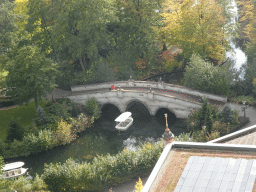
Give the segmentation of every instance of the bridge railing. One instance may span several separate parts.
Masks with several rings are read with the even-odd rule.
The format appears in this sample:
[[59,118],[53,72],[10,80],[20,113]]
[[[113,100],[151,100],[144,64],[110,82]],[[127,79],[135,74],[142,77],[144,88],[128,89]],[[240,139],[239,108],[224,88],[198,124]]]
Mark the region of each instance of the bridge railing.
[[115,85],[116,88],[121,87],[141,87],[157,89],[172,90],[178,92],[180,92],[194,95],[202,97],[202,98],[207,97],[207,98],[225,102],[227,102],[227,97],[225,96],[217,95],[208,93],[201,91],[196,90],[186,87],[172,84],[168,84],[163,82],[140,81],[114,81],[112,82],[108,82],[95,84],[83,85],[72,86],[71,89],[72,92],[81,91],[89,91],[94,90],[107,89],[111,88],[112,85]]

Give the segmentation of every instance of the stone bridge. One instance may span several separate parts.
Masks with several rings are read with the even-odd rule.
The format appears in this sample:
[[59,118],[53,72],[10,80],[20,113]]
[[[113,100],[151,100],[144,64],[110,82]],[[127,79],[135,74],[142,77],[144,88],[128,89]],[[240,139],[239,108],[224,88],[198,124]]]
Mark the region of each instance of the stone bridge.
[[[71,86],[71,93],[65,97],[69,98],[76,103],[85,104],[86,100],[90,98],[94,97],[101,103],[102,107],[107,104],[111,104],[117,107],[121,112],[125,112],[129,108],[129,104],[135,101],[141,103],[145,105],[151,115],[155,115],[159,109],[165,108],[174,113],[177,118],[187,118],[191,111],[195,109],[200,108],[202,99],[206,97],[208,98],[209,102],[215,105],[222,105],[227,101],[227,97],[207,93],[181,86],[174,85],[161,82],[137,81],[118,81],[114,82],[110,82],[97,84],[76,86]],[[113,84],[117,89],[113,90],[110,89]]]

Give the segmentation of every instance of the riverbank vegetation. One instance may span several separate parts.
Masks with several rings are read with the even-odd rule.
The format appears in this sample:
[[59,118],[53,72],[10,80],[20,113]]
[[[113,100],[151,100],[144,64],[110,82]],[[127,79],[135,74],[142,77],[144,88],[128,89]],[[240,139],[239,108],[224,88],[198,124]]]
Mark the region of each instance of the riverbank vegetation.
[[0,178],[0,187],[1,191],[9,192],[14,190],[21,191],[38,191],[42,192],[50,191],[54,192],[69,191],[102,191],[126,182],[134,178],[142,177],[147,175],[151,172],[163,149],[163,141],[159,141],[153,144],[151,143],[145,143],[135,151],[133,151],[126,149],[113,156],[109,155],[95,157],[91,163],[83,162],[76,163],[71,159],[67,160],[66,163],[60,164],[61,163],[45,165],[44,171],[43,175],[39,176],[37,175],[33,180],[26,180],[25,177],[21,177],[16,180],[7,180]]
[[[37,109],[36,114],[37,115],[33,114],[34,119],[30,119],[30,126],[23,127],[18,120],[11,120],[7,131],[7,135],[5,139],[0,139],[0,156],[6,158],[22,156],[28,156],[29,154],[41,152],[42,151],[51,149],[56,146],[64,145],[73,141],[78,136],[76,135],[92,125],[95,119],[99,118],[99,114],[96,114],[95,112],[89,116],[85,115],[88,113],[85,108],[81,105],[74,103],[67,99],[58,99],[56,100],[51,100],[46,102],[45,106],[47,113],[44,110],[40,105]],[[94,103],[90,105],[92,110],[99,107],[98,103]],[[4,110],[3,113],[9,110]],[[95,113],[97,117],[94,118]]]
[[101,191],[110,187],[116,186],[120,184],[128,181],[135,177],[142,177],[150,173],[161,153],[163,148],[163,141],[160,141],[153,144],[147,143],[141,146],[138,150],[134,151],[129,150],[125,149],[116,155],[114,156],[107,155],[105,156],[99,156],[94,158],[92,163],[76,163],[71,159],[67,160],[65,164],[54,164],[46,165],[43,176],[42,176],[50,191],[73,191],[71,190],[80,191]]
[[[18,106],[20,107],[11,108],[7,110],[0,110],[0,139],[4,140],[6,137],[7,132],[8,124],[12,119],[16,119],[20,123],[22,127],[26,127],[31,125],[32,119],[34,119],[36,116],[36,108],[34,102],[31,102],[26,105]],[[45,102],[43,101],[38,104],[44,107],[45,106]]]
[[251,120],[247,117],[240,117],[238,111],[232,110],[228,105],[223,108],[217,108],[208,103],[207,97],[205,98],[200,109],[192,111],[187,121],[187,128],[190,133],[185,133],[181,134],[177,137],[175,137],[174,141],[180,141],[201,142],[205,142],[216,139],[219,137],[226,135],[237,130],[248,123]]

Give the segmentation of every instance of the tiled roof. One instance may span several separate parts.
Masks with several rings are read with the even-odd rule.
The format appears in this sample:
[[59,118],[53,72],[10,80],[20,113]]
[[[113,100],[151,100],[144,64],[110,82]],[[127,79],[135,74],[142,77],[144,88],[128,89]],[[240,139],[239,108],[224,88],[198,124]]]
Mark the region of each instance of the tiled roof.
[[[241,145],[206,143],[177,142],[173,142],[165,147],[165,148],[147,181],[142,192],[146,192],[163,191],[171,191],[180,192],[187,191],[191,192],[204,191],[253,191],[256,172],[256,146],[250,145]],[[172,178],[167,179],[168,175],[172,175]],[[179,170],[183,171],[179,174],[176,173]],[[179,165],[183,163],[183,167]],[[172,181],[176,179],[177,181]]]
[[213,191],[211,190],[220,191],[252,191],[254,185],[256,172],[256,160],[250,159],[251,160],[243,159],[226,158],[214,157],[205,157],[191,156],[188,161],[186,166],[183,172],[175,189],[175,192],[185,192],[189,191],[193,192],[204,191]]

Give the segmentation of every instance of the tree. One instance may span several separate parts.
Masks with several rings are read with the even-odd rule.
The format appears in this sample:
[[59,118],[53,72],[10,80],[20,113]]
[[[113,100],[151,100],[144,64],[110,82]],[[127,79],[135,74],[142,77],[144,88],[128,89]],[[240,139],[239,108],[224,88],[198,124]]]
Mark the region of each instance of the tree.
[[9,123],[9,127],[7,131],[7,135],[6,139],[8,142],[12,142],[14,139],[18,140],[22,140],[23,138],[24,132],[24,128],[19,124],[17,120],[12,119]]
[[98,119],[100,116],[101,112],[101,108],[100,104],[97,100],[97,99],[93,97],[93,98],[88,99],[85,104],[85,108],[88,113],[92,115],[95,119]]
[[203,60],[199,55],[195,54],[193,54],[190,60],[189,64],[186,68],[185,77],[185,81],[184,85],[190,87],[197,88],[201,90],[213,93],[220,94],[227,94],[229,91],[230,86],[232,79],[232,72],[229,68],[229,66],[215,66],[212,64]]
[[25,26],[25,30],[29,33],[29,37],[28,43],[32,44],[36,44],[41,50],[43,52],[50,54],[52,50],[51,45],[51,30],[50,30],[53,24],[52,7],[53,2],[45,0],[18,0],[21,1],[27,1],[24,8],[28,10],[27,11],[26,13],[29,17],[28,18]]
[[13,39],[13,33],[14,31],[17,27],[16,22],[19,17],[19,15],[14,13],[14,10],[15,4],[7,0],[0,0],[0,43],[0,57],[4,54],[12,47]]
[[[111,35],[111,50],[108,57],[108,61],[110,62],[112,67],[116,68],[118,79],[123,79],[127,78],[131,75],[135,76],[134,75],[135,70],[137,67],[137,71],[152,71],[155,66],[155,57],[157,54],[158,49],[157,44],[158,37],[157,30],[158,25],[157,21],[160,19],[160,15],[158,11],[161,6],[161,0],[118,0],[114,0],[114,6],[115,10],[114,13],[115,17],[112,22],[107,24],[107,28]],[[144,63],[144,67],[140,67],[140,63]]]
[[56,3],[53,9],[55,16],[54,20],[54,24],[52,27],[52,43],[54,51],[57,55],[60,60],[73,60],[73,62],[79,61],[80,68],[84,73],[89,67],[88,63],[94,60],[99,57],[98,50],[103,47],[107,39],[107,35],[105,29],[106,25],[105,24],[108,19],[108,15],[107,11],[108,5],[107,1],[99,0],[94,1],[88,0],[79,0],[71,1],[67,0],[63,0]]
[[244,79],[241,81],[247,86],[241,86],[244,90],[244,87],[248,87],[245,92],[241,93],[244,94],[252,94],[253,84],[253,79],[256,78],[256,57],[255,53],[256,49],[256,2],[253,0],[239,0],[241,1],[237,1],[238,6],[240,30],[239,33],[241,42],[242,41],[243,41],[243,45],[241,45],[246,54],[247,58],[247,64],[243,66],[244,68]]
[[5,78],[8,72],[6,70],[6,62],[8,58],[7,55],[8,50],[10,50],[13,46],[14,38],[14,32],[17,28],[16,22],[19,17],[19,15],[14,13],[15,4],[7,0],[0,0],[0,90],[6,87],[5,82]]
[[167,0],[164,7],[163,18],[164,16],[164,26],[162,29],[164,35],[169,46],[177,46],[183,50],[183,54],[186,59],[189,59],[194,52],[200,55],[205,58],[211,59],[216,64],[220,64],[225,57],[225,49],[228,45],[228,44],[224,27],[225,22],[225,17],[223,14],[222,7],[214,0],[204,0],[200,1],[194,0],[185,0],[181,1],[177,0]]
[[55,84],[54,84],[56,72],[56,67],[50,59],[46,58],[44,54],[40,52],[39,48],[35,46],[24,46],[18,50],[14,55],[11,60],[8,61],[8,66],[7,68],[9,72],[6,81],[8,88],[8,93],[16,103],[21,104],[24,102],[28,102],[31,98],[34,98],[36,107],[37,107],[38,100],[48,92],[52,91],[54,88]]
[[37,118],[35,119],[33,119],[33,120],[37,126],[43,125],[49,122],[50,120],[51,119],[47,116],[46,115],[46,114],[43,108],[39,105],[37,108],[36,114]]

